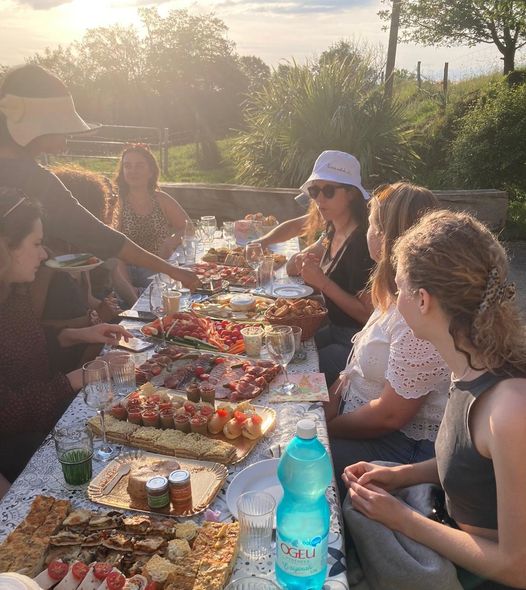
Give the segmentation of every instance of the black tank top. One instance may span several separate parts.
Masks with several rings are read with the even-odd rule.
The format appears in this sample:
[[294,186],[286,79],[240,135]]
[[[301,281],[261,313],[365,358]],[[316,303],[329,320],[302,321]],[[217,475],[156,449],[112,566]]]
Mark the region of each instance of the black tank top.
[[449,398],[436,440],[435,447],[439,478],[446,495],[446,505],[449,515],[458,522],[474,526],[496,530],[498,526],[497,513],[497,498],[494,468],[492,460],[482,456],[476,449],[469,430],[469,413],[472,405],[478,397],[504,379],[509,379],[513,375],[484,373],[473,381],[461,381],[451,385]]

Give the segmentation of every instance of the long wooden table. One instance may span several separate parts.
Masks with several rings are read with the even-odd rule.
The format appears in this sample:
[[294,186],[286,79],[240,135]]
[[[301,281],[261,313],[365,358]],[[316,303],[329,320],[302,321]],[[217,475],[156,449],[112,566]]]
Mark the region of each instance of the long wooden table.
[[[65,484],[52,439],[49,434],[20,476],[0,503],[0,542],[24,518],[35,496],[42,494],[70,500],[77,507],[96,509],[96,505],[87,499],[85,486],[72,486]],[[220,519],[226,521],[232,520],[226,501],[226,490],[233,477],[247,466],[263,460],[278,456],[294,434],[297,421],[304,416],[316,420],[320,440],[329,448],[326,424],[321,403],[295,403],[292,397],[291,402],[271,404],[268,400],[268,392],[257,400],[258,405],[272,406],[277,412],[277,422],[274,431],[260,441],[251,453],[241,462],[229,467],[227,481],[210,507],[221,512]],[[324,589],[348,588],[346,572],[342,516],[334,480],[327,493],[331,508],[331,519],[329,545],[328,576]],[[254,563],[239,556],[232,576],[256,574],[263,574],[274,579],[274,553]],[[84,422],[94,414],[84,403],[80,393],[72,403],[59,422],[60,426],[70,425],[76,422]],[[308,357],[302,363],[288,365],[291,372],[318,372],[318,358],[313,341],[308,341],[305,345]],[[145,295],[135,304],[138,309],[148,309],[147,299]],[[125,325],[132,330],[137,330],[141,325],[131,320],[126,320]],[[105,464],[93,461],[94,476],[104,468]],[[200,515],[194,518],[199,522],[204,518]]]

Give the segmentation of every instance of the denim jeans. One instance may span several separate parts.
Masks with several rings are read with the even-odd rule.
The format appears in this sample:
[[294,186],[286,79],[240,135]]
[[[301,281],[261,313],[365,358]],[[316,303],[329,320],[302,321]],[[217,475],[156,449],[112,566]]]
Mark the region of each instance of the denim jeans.
[[352,337],[361,329],[357,324],[354,326],[338,326],[331,323],[321,328],[315,335],[315,341],[318,351],[320,372],[325,374],[328,387],[330,387],[338,377],[340,372],[345,368],[347,359],[353,345],[351,341]]

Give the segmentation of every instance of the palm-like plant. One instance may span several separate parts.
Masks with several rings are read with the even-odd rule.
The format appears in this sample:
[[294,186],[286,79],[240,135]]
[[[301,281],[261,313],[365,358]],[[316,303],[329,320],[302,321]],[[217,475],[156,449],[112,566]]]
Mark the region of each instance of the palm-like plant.
[[410,132],[404,127],[403,108],[398,102],[384,100],[382,89],[373,78],[370,61],[354,54],[341,61],[336,60],[313,68],[293,63],[277,70],[262,90],[252,96],[245,106],[246,132],[239,135],[233,147],[233,154],[239,180],[248,184],[282,186],[297,186],[309,175],[315,159],[325,149],[335,149],[353,153],[361,162],[365,182],[370,185],[409,175],[417,158],[410,145]]

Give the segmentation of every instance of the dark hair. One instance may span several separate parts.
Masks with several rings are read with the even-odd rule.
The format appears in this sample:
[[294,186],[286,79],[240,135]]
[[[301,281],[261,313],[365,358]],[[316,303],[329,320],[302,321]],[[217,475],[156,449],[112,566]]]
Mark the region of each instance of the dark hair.
[[117,197],[113,192],[111,182],[103,176],[91,171],[75,165],[67,165],[50,168],[51,170],[61,181],[73,195],[87,210],[104,223],[111,226],[116,208]]
[[[8,94],[21,97],[34,98],[51,98],[65,96],[69,94],[68,90],[64,84],[56,75],[39,65],[35,64],[26,64],[21,66],[17,66],[9,70],[4,77],[0,87],[0,98]],[[0,113],[0,145],[10,143],[12,139],[7,128],[7,123],[4,115]]]
[[35,221],[41,218],[42,212],[40,204],[30,199],[20,189],[16,188],[0,186],[0,302],[5,297],[7,286],[4,281],[4,277],[11,264],[11,258],[10,251],[18,247],[21,243],[33,230]]
[[128,147],[122,152],[115,180],[118,189],[118,193],[121,198],[126,197],[129,192],[129,187],[125,180],[123,166],[125,156],[130,153],[136,153],[141,155],[147,163],[150,169],[152,174],[148,184],[148,189],[152,194],[159,189],[158,184],[158,180],[160,172],[158,164],[154,156],[148,147],[144,145],[133,145]]

